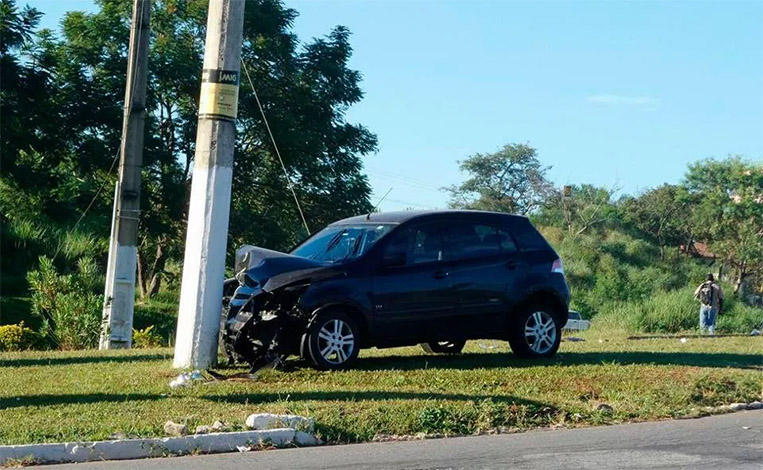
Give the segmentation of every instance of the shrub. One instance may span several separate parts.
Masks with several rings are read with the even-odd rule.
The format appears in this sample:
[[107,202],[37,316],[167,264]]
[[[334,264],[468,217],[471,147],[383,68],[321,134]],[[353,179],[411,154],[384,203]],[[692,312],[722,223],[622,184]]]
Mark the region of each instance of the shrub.
[[152,325],[142,329],[133,329],[133,347],[138,349],[145,348],[152,348],[162,346],[162,337],[157,332],[153,331],[154,326]]
[[658,292],[644,302],[640,304],[641,313],[638,324],[639,330],[646,332],[661,333],[673,333],[693,329],[698,326],[698,306],[693,297],[693,289],[688,288],[667,292]]
[[18,324],[0,326],[0,351],[20,351],[35,348],[40,345],[40,335],[31,329],[25,326],[23,321]]
[[70,274],[59,274],[50,258],[42,256],[39,260],[39,270],[30,271],[28,278],[32,293],[32,311],[42,318],[43,325],[40,332],[49,337],[60,349],[74,349],[91,348],[97,345],[100,332],[102,300],[97,292],[102,285],[102,278],[94,260],[90,258],[81,258],[77,264],[77,270]]

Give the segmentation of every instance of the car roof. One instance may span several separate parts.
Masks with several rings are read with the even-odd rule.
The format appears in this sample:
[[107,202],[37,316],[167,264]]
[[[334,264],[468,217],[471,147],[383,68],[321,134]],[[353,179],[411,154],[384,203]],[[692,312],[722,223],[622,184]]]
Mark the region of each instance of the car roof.
[[400,224],[415,219],[441,215],[471,217],[477,219],[481,217],[490,218],[495,218],[499,217],[508,218],[527,218],[524,216],[486,211],[464,210],[457,210],[423,210],[395,211],[375,213],[351,217],[334,222],[329,225],[342,225],[366,223],[393,223]]

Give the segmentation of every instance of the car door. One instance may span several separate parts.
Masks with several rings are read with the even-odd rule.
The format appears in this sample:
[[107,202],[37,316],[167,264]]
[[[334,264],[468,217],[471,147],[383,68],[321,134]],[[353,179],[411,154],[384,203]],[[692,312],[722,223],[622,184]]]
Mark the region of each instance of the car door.
[[460,326],[470,337],[495,336],[504,322],[510,302],[509,296],[524,275],[526,269],[511,234],[504,229],[492,224],[460,220],[455,220],[446,224],[446,232],[452,252],[452,265],[453,293],[457,311],[456,316]]
[[372,299],[374,308],[375,322],[380,337],[395,340],[424,341],[431,326],[452,315],[454,311],[452,300],[452,283],[450,277],[449,264],[445,257],[441,224],[437,222],[425,222],[406,227],[402,227],[390,235],[390,239],[385,248],[373,275]]

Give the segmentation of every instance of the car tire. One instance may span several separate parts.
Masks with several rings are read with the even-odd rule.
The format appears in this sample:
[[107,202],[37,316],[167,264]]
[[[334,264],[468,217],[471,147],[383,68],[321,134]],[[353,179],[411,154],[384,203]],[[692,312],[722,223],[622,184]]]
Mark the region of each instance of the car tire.
[[465,345],[465,341],[441,341],[437,342],[421,343],[420,346],[426,353],[433,354],[457,354],[461,353]]
[[356,359],[359,353],[361,341],[360,333],[356,323],[348,314],[338,311],[321,314],[312,324],[307,333],[306,344],[311,362],[318,370],[339,370],[348,368]]
[[517,310],[510,320],[508,338],[510,346],[514,354],[521,358],[548,358],[554,356],[559,347],[562,334],[562,327],[559,314],[551,306],[541,303],[533,303]]

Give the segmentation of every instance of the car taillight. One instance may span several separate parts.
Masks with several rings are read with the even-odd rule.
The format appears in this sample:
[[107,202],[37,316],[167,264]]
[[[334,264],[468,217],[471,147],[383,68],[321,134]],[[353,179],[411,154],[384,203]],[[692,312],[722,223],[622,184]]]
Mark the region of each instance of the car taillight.
[[562,261],[561,259],[556,259],[553,263],[551,268],[551,272],[556,273],[564,274],[563,266]]

